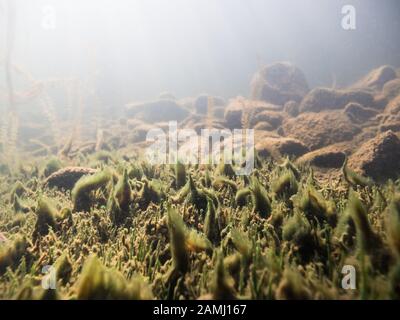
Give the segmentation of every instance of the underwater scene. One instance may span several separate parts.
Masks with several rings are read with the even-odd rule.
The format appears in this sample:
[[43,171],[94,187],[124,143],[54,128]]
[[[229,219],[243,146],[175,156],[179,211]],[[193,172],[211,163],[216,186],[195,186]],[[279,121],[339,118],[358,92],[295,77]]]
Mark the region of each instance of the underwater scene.
[[400,37],[400,5],[399,1],[189,0],[97,0],[69,1],[57,0],[0,0],[0,300],[86,300],[90,299],[157,300],[381,300],[400,298]]

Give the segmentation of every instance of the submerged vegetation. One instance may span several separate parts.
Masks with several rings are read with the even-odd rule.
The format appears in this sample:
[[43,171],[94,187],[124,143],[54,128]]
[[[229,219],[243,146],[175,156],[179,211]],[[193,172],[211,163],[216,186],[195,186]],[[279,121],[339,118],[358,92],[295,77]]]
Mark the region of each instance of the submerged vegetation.
[[[259,77],[254,85],[257,101],[237,99],[227,106],[217,106],[217,98],[208,98],[207,113],[202,115],[170,97],[144,105],[141,111],[129,107],[125,116],[115,120],[113,115],[94,115],[83,108],[83,97],[78,96],[79,106],[71,116],[72,122],[61,128],[50,99],[41,98],[47,128],[24,125],[19,141],[15,139],[18,121],[3,123],[0,150],[0,299],[383,299],[400,297],[400,185],[398,165],[400,157],[400,139],[391,130],[372,139],[386,117],[374,119],[363,133],[341,109],[327,113],[301,111],[325,107],[324,92],[343,103],[349,99],[371,97],[370,93],[337,92],[333,89],[320,89],[308,93],[312,97],[302,98],[309,90],[300,73],[297,94],[289,94],[284,80],[284,90],[273,95],[277,101],[270,101],[263,95],[274,87]],[[264,129],[257,131],[253,172],[247,176],[239,176],[234,173],[243,163],[184,164],[179,162],[155,165],[143,158],[146,150],[145,137],[155,116],[161,128],[179,114],[181,127],[249,128],[261,123]],[[356,290],[342,288],[343,267],[351,265],[356,269]],[[53,266],[56,276],[55,289],[43,289],[44,269]],[[277,64],[277,73],[299,74],[298,70],[286,64]],[[380,109],[387,98],[376,96]],[[60,130],[68,132],[66,139],[61,139]],[[26,118],[31,115],[27,111],[18,115]],[[32,131],[36,139],[27,139]],[[352,154],[353,144],[358,151]]]
[[[208,299],[350,299],[399,298],[400,232],[400,193],[397,182],[375,185],[344,167],[341,182],[335,187],[325,185],[314,178],[312,170],[306,166],[297,167],[287,159],[281,164],[268,159],[260,160],[260,166],[250,177],[226,176],[218,165],[205,167],[193,165],[153,166],[137,158],[125,159],[115,154],[113,162],[99,161],[75,183],[72,190],[44,183],[50,174],[67,175],[75,172],[61,167],[64,163],[51,157],[42,171],[34,161],[30,165],[31,176],[26,170],[2,175],[0,229],[0,298],[45,299]],[[342,267],[347,264],[354,265],[359,275],[356,291],[341,288]],[[41,288],[42,268],[45,264],[54,266],[57,276],[57,289],[51,292]],[[73,168],[89,168],[93,156],[81,156]]]

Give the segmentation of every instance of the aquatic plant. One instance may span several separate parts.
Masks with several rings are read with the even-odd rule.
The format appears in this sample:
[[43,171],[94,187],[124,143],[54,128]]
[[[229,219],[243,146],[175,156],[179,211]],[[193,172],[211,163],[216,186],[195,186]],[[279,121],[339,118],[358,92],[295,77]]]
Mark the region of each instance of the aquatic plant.
[[182,218],[175,209],[168,205],[167,211],[168,223],[172,261],[172,266],[167,276],[167,281],[171,283],[174,287],[179,276],[184,275],[188,271],[189,267],[189,256],[185,242],[185,226]]
[[343,164],[342,169],[343,176],[346,182],[348,182],[350,186],[356,187],[357,186],[365,187],[369,187],[373,185],[373,182],[369,177],[365,177],[359,174],[348,168],[347,163],[348,161],[347,156]]
[[276,298],[279,300],[308,300],[312,298],[311,293],[305,284],[303,279],[299,272],[289,268],[284,271],[282,278],[276,291]]
[[254,211],[258,213],[262,217],[267,219],[271,212],[271,203],[268,195],[267,192],[263,186],[262,186],[257,178],[253,177],[251,181],[251,185],[250,187],[252,198],[252,202],[254,207]]
[[222,175],[231,178],[235,177],[235,171],[230,163],[225,163],[225,162],[222,158],[216,170],[217,175]]
[[297,193],[298,189],[298,183],[296,179],[295,175],[291,169],[284,169],[279,174],[277,178],[273,181],[271,185],[271,189],[278,198],[281,198],[288,199],[293,195]]
[[391,202],[388,209],[387,226],[389,243],[390,243],[393,252],[400,260],[400,196],[396,195]]
[[19,212],[26,213],[30,211],[30,208],[24,204],[23,203],[21,199],[20,199],[16,193],[14,195],[13,204],[14,212],[17,213],[21,213]]
[[235,196],[235,202],[238,207],[242,207],[246,205],[247,203],[247,199],[252,193],[250,188],[243,188],[239,190],[238,190]]
[[205,193],[201,190],[197,188],[191,175],[189,175],[189,182],[188,180],[189,186],[189,191],[186,197],[185,201],[188,203],[193,204],[195,208],[199,211],[203,212],[205,215],[207,208],[207,197]]
[[50,159],[46,164],[43,171],[43,175],[46,177],[48,177],[53,173],[61,169],[62,168],[62,164],[61,161],[57,158],[54,157]]
[[174,176],[175,181],[175,185],[176,189],[179,189],[186,184],[186,170],[185,165],[177,161],[177,162],[174,166],[174,170],[175,178]]
[[74,211],[89,211],[91,203],[90,196],[91,192],[107,185],[107,184],[111,178],[111,174],[109,170],[105,169],[91,176],[84,176],[76,182],[74,187],[71,192],[73,205],[74,207]]
[[366,253],[371,252],[372,248],[376,248],[380,244],[380,240],[377,236],[372,229],[370,224],[368,220],[368,215],[365,207],[360,200],[358,194],[350,188],[349,196],[348,205],[347,209],[351,218],[354,222],[356,228],[357,240],[358,247],[362,252]]
[[56,279],[61,281],[62,285],[66,285],[70,279],[73,270],[73,266],[71,261],[67,253],[65,251],[55,262],[54,264]]
[[8,268],[15,269],[21,263],[21,259],[28,253],[26,251],[29,245],[27,240],[25,236],[19,236],[11,242],[5,245],[0,246],[0,275],[4,274]]
[[[185,177],[181,170],[179,179],[186,179],[176,188],[177,166],[152,165],[126,150],[117,151],[104,134],[104,142],[109,144],[113,159],[106,168],[105,163],[94,159],[97,153],[90,149],[85,154],[71,150],[63,163],[71,165],[55,172],[46,178],[42,171],[48,160],[34,156],[21,163],[17,170],[0,172],[0,198],[3,204],[0,219],[0,267],[2,275],[0,298],[37,299],[112,299],[154,297],[158,299],[238,298],[249,299],[283,299],[310,298],[315,299],[398,298],[399,258],[398,233],[398,181],[370,185],[357,182],[350,185],[357,188],[356,199],[345,180],[325,180],[305,166],[297,167],[287,158],[281,166],[268,159],[250,176],[228,178],[211,165],[185,167]],[[340,271],[344,263],[356,265],[361,290],[348,292],[340,289]],[[53,264],[57,273],[57,290],[44,290],[35,275],[43,264]],[[92,256],[98,257],[93,269],[88,267]],[[291,180],[297,182],[298,190],[291,189]],[[25,238],[22,246],[16,244],[21,238]],[[79,150],[83,146],[74,142]]]
[[233,192],[237,192],[237,186],[236,182],[227,178],[220,176],[216,178],[215,178],[212,184],[213,188],[216,189],[220,189],[225,186],[230,188]]
[[314,188],[311,184],[306,184],[303,188],[300,194],[296,196],[293,200],[295,206],[305,214],[308,219],[312,221],[315,219],[321,223],[328,222],[333,225],[336,223],[336,210],[334,202],[330,201],[324,199],[323,195]]
[[33,234],[35,238],[41,236],[46,235],[49,231],[50,228],[56,231],[57,227],[57,219],[59,215],[58,211],[52,202],[48,199],[42,196],[38,201],[37,208],[36,206],[35,213],[37,218]]
[[282,230],[282,239],[288,242],[298,254],[300,261],[309,261],[314,253],[317,245],[314,236],[311,225],[307,219],[302,215],[298,212],[295,212],[293,216],[289,217],[284,223]]
[[219,233],[218,223],[217,218],[217,214],[213,201],[209,198],[207,198],[207,212],[205,217],[203,231],[206,236],[212,243],[216,243],[220,240]]
[[215,259],[216,263],[213,275],[212,282],[210,286],[212,298],[216,300],[232,300],[236,299],[236,295],[235,291],[233,287],[233,280],[226,274],[224,262],[222,252],[219,250],[217,250]]
[[119,271],[105,268],[96,256],[91,256],[86,261],[79,279],[76,291],[76,295],[78,299],[89,300],[103,300],[107,299],[116,300],[145,300],[152,299],[153,297],[151,290],[143,280],[138,277],[134,277],[129,280],[127,280]]
[[146,209],[149,205],[151,203],[159,203],[161,200],[162,196],[160,190],[151,182],[150,182],[146,179],[144,179],[142,185],[142,186],[137,196],[138,201],[141,209]]
[[114,195],[118,202],[118,204],[121,209],[122,210],[127,211],[132,200],[132,192],[131,187],[129,183],[127,170],[125,168],[122,175],[119,179],[117,184],[115,187]]

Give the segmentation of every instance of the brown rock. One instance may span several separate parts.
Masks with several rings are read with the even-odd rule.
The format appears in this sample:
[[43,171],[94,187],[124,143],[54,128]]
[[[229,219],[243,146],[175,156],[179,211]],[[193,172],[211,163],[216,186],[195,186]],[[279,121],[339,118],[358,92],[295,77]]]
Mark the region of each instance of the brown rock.
[[400,79],[398,78],[395,79],[390,81],[385,84],[382,90],[382,94],[386,99],[391,100],[395,98],[396,96],[400,95]]
[[224,123],[222,120],[214,119],[209,119],[208,120],[206,116],[197,115],[193,115],[182,121],[182,122],[179,127],[181,128],[188,129],[193,129],[195,130],[197,134],[201,134],[201,130],[206,129],[224,129]]
[[400,95],[398,95],[398,96],[391,100],[388,104],[385,109],[385,113],[390,113],[388,114],[396,115],[400,114]]
[[298,157],[304,154],[310,150],[300,141],[296,139],[290,138],[280,137],[276,137],[270,136],[272,137],[267,137],[258,140],[255,147],[257,151],[260,156],[267,157],[272,156],[270,157],[278,158],[285,155],[291,156]]
[[283,105],[287,102],[292,100],[300,102],[309,89],[306,79],[302,71],[292,64],[285,62],[279,62],[266,66],[256,73],[251,83],[252,99],[261,100],[279,105]]
[[394,115],[390,114],[386,114],[382,119],[382,121],[379,127],[380,131],[383,132],[391,130],[392,131],[396,132],[400,132],[400,114]]
[[255,126],[257,123],[261,122],[265,122],[269,123],[272,129],[273,130],[274,130],[281,125],[284,117],[282,113],[283,112],[270,111],[266,110],[268,111],[263,111],[256,114],[251,118],[251,126]]
[[359,89],[351,90],[338,90],[327,88],[313,88],[304,98],[300,105],[300,112],[319,112],[324,110],[343,109],[348,103],[353,102],[358,103],[365,107],[371,107],[375,106],[374,97],[371,93]]
[[385,84],[391,80],[397,78],[396,71],[392,66],[385,65],[371,71],[370,73],[353,85],[353,87],[358,88],[367,88],[377,90],[381,90]]
[[86,175],[90,175],[96,173],[95,169],[83,167],[67,167],[57,171],[49,176],[45,181],[45,185],[51,188],[55,187],[60,188],[67,190],[71,190],[75,184],[82,176]]
[[260,121],[262,122],[258,122],[254,127],[255,130],[271,131],[275,130],[274,129],[270,123],[265,121]]
[[181,121],[189,115],[189,111],[179,104],[177,101],[169,99],[158,100],[149,102],[129,104],[125,106],[125,115],[129,118],[133,118],[151,123],[165,121]]
[[339,168],[343,165],[346,155],[346,151],[342,144],[339,144],[326,147],[307,153],[297,160],[297,163],[302,164],[309,164],[317,167],[324,168]]
[[361,105],[357,103],[352,102],[345,106],[344,112],[350,119],[357,123],[363,123],[373,117],[376,116],[378,112],[375,110],[370,108],[366,108]]
[[373,178],[375,181],[383,181],[390,178],[396,178],[400,172],[400,139],[391,131],[387,131],[368,141],[361,146],[349,159],[349,166],[355,170]]
[[208,108],[209,98],[211,98],[214,107],[219,106],[225,106],[226,102],[223,98],[214,96],[210,96],[206,94],[202,94],[195,99],[193,104],[195,109],[196,113],[205,115],[208,111]]
[[285,119],[282,126],[283,135],[299,139],[312,150],[314,150],[336,143],[350,140],[362,130],[359,127],[351,122],[349,118],[342,112],[328,111],[317,113],[304,113],[295,118]]
[[247,100],[243,98],[239,97],[231,100],[226,108],[224,117],[225,121],[227,127],[231,129],[238,129],[243,127],[241,126],[247,122],[247,126],[251,124],[251,119],[256,115],[261,112],[266,111],[280,111],[282,108],[276,105],[271,104],[263,101]]
[[285,103],[284,108],[283,110],[288,114],[293,117],[296,117],[299,113],[299,103],[295,101],[292,100]]

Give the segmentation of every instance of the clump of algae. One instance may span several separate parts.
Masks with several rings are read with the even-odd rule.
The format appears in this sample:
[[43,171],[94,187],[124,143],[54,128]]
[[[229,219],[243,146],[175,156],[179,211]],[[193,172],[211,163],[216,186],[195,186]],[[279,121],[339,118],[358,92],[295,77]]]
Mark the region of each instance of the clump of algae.
[[23,236],[19,236],[13,241],[9,243],[4,246],[0,246],[0,276],[9,268],[15,269],[20,263],[22,258],[27,254],[27,249],[29,245],[27,239]]
[[[281,166],[270,160],[260,162],[252,175],[243,177],[231,176],[216,166],[172,166],[154,165],[113,147],[106,135],[102,138],[110,147],[109,153],[96,153],[76,143],[62,162],[82,173],[73,182],[70,188],[49,188],[41,164],[25,165],[17,172],[0,172],[0,198],[4,204],[0,218],[0,255],[1,283],[0,298],[41,299],[101,299],[169,298],[186,299],[208,298],[219,299],[318,299],[323,298],[348,299],[399,298],[398,281],[400,275],[398,206],[399,180],[376,185],[366,177],[357,176],[345,166],[343,172],[344,179],[333,183],[316,179],[308,167],[296,167],[288,158]],[[362,290],[349,292],[340,289],[341,267],[351,261],[356,265]],[[44,290],[31,274],[40,273],[40,267],[51,263],[57,271],[57,290]],[[90,262],[95,255],[98,262]],[[75,183],[84,174],[88,174]]]
[[131,187],[129,183],[128,174],[126,169],[124,169],[123,174],[119,179],[115,187],[112,183],[112,185],[108,201],[107,206],[112,222],[116,224],[122,224],[129,215],[129,207],[132,201],[132,191]]
[[76,182],[74,187],[71,192],[74,211],[89,211],[91,203],[90,194],[91,192],[96,190],[102,187],[105,187],[112,177],[110,171],[105,169],[95,174],[90,176],[84,176]]
[[307,300],[311,299],[311,293],[307,288],[301,275],[296,271],[287,267],[284,272],[281,282],[280,282],[276,292],[276,298],[279,300]]
[[236,295],[235,291],[233,287],[233,281],[226,272],[222,253],[221,253],[219,249],[216,253],[216,263],[214,271],[211,286],[210,284],[211,290],[212,298],[216,300],[231,300],[236,299]]
[[34,230],[33,237],[36,238],[47,234],[50,228],[56,230],[58,226],[56,221],[61,218],[58,211],[52,202],[48,199],[42,196],[39,200],[35,211],[37,218]]
[[99,260],[97,257],[91,255],[85,263],[80,277],[77,284],[76,293],[76,298],[84,300],[143,300],[154,299],[151,290],[145,282],[144,280],[139,277],[134,277],[128,280],[119,271],[106,268]]
[[268,195],[266,190],[265,189],[260,183],[258,179],[254,177],[251,182],[250,191],[251,189],[252,200],[254,208],[254,211],[258,213],[261,217],[266,218],[268,218],[271,212],[271,202]]
[[186,202],[192,204],[197,210],[202,211],[205,215],[205,213],[207,209],[207,197],[203,190],[198,189],[195,184],[193,179],[192,176],[189,176],[189,182],[188,180],[189,189],[188,193],[186,197]]

